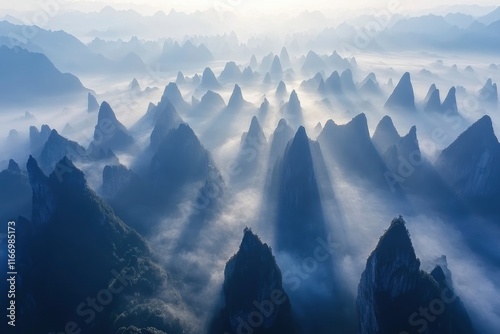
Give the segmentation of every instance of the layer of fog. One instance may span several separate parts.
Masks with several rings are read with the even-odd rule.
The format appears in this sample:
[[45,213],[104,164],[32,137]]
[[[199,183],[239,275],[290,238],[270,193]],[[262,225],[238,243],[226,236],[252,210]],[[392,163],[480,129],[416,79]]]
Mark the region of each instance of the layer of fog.
[[[438,57],[420,54],[406,57],[370,54],[356,56],[359,67],[354,73],[355,81],[360,81],[370,72],[375,72],[384,92],[384,97],[369,99],[372,106],[368,111],[361,100],[351,100],[353,107],[347,110],[333,99],[328,107],[320,102],[323,97],[318,94],[305,91],[300,88],[301,80],[311,78],[300,75],[300,68],[296,68],[294,80],[286,81],[288,93],[296,89],[303,108],[305,127],[311,138],[317,121],[324,125],[329,118],[343,125],[360,112],[366,112],[371,135],[385,112],[382,106],[392,89],[383,85],[391,78],[395,85],[405,71],[411,72],[417,102],[422,101],[430,85],[435,83],[444,95],[451,86],[460,85],[466,88],[468,95],[458,96],[459,110],[464,118],[456,128],[427,120],[404,115],[391,114],[400,135],[406,134],[411,125],[417,124],[419,141],[425,154],[432,158],[455,139],[457,135],[484,113],[474,103],[477,91],[490,76],[494,82],[500,81],[500,73],[488,70],[488,63],[480,59],[473,60],[445,55]],[[225,181],[229,187],[223,210],[219,217],[204,228],[197,243],[184,253],[172,253],[192,208],[187,201],[174,216],[166,218],[155,238],[151,240],[153,248],[162,257],[167,269],[172,268],[176,281],[184,281],[181,291],[203,322],[207,321],[216,305],[222,282],[225,262],[236,252],[245,226],[251,227],[272,247],[276,235],[271,222],[260,222],[264,178],[254,185],[234,192],[226,174]],[[417,252],[427,270],[438,256],[446,255],[456,289],[473,317],[477,326],[486,332],[500,327],[498,311],[500,295],[497,284],[499,271],[471,252],[452,222],[443,222],[428,214],[405,217]],[[341,267],[354,295],[367,258],[392,218],[400,214],[397,208],[367,189],[352,184],[330,171],[344,226],[346,255],[341,254]],[[30,125],[48,124],[60,132],[69,123],[77,131],[66,136],[86,147],[91,142],[98,115],[86,112],[86,96],[70,104],[54,104],[35,107],[4,110],[0,116],[1,129],[5,139],[0,142],[1,168],[6,168],[9,157],[15,158],[22,166],[27,161],[28,129]],[[82,78],[83,83],[94,90],[99,101],[108,101],[123,124],[130,127],[145,113],[149,102],[157,103],[167,83],[175,80],[176,73],[164,73],[161,78],[138,78],[141,87],[154,87],[158,89],[146,95],[132,94],[128,89],[128,81],[115,82],[113,78]],[[272,106],[262,126],[268,142],[280,118],[280,105],[288,100],[288,96],[278,100],[274,94],[278,81],[269,86],[259,84],[242,86],[243,98],[253,104],[247,113],[235,119],[230,134],[222,145],[210,148],[215,161],[224,176],[225,167],[237,157],[242,133],[248,130],[251,117],[257,113],[264,96],[268,98]],[[188,114],[180,114],[200,138],[211,137],[209,119]],[[102,166],[77,165],[84,170],[92,188],[98,190],[101,183]],[[199,98],[204,94],[190,86],[180,86],[184,99],[190,103],[192,94]],[[437,141],[429,135],[437,126],[447,131],[447,138]],[[227,84],[219,92],[227,103],[234,84]],[[121,155],[120,162],[130,167],[134,161],[134,155]],[[18,143],[6,139],[11,128],[19,132]],[[500,130],[500,116],[490,113],[496,129]],[[289,269],[278,253],[277,258],[283,272]],[[222,69],[222,64],[216,64],[212,67],[217,76]],[[474,68],[475,74],[466,73],[463,68],[469,65]],[[418,73],[424,67],[429,69],[434,75]],[[448,71],[453,64],[457,64],[459,71],[455,73]],[[148,135],[141,137],[143,148],[148,144]],[[36,119],[25,118],[25,111],[29,111]],[[191,289],[190,282],[199,289]],[[203,68],[195,72],[201,75]],[[443,64],[435,62],[442,58]]]

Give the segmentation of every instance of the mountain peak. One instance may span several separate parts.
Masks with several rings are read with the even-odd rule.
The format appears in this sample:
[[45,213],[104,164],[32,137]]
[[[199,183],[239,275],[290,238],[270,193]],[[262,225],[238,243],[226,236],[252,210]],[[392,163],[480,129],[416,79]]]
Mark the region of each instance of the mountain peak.
[[407,134],[396,144],[398,153],[406,157],[410,157],[413,154],[420,154],[420,150],[417,135],[417,130],[416,126],[412,126]]
[[214,107],[221,108],[225,106],[226,106],[225,102],[221,95],[211,90],[208,90],[202,97],[200,102],[200,106],[201,105],[205,107]]
[[435,84],[433,83],[432,83],[428,90],[428,91],[425,98],[424,99],[424,104],[428,104],[427,103],[433,92],[437,89]]
[[256,116],[253,116],[251,120],[250,128],[248,133],[250,134],[254,134],[262,131],[262,129],[258,120]]
[[228,103],[228,108],[232,109],[241,107],[244,103],[245,101],[243,98],[242,92],[240,86],[237,84],[235,84],[233,91]]
[[339,73],[335,70],[325,81],[325,88],[328,92],[336,94],[338,94],[342,92],[342,82]]
[[[369,257],[358,287],[357,307],[359,315],[360,333],[398,333],[415,331],[412,322],[408,320],[412,313],[421,306],[430,304],[442,297],[443,287],[436,285],[436,280],[430,275],[420,270],[420,261],[416,256],[405,222],[401,216],[392,221],[389,228],[380,239],[375,249]],[[457,296],[454,300],[449,302],[439,315],[433,318],[432,322],[428,322],[428,333],[474,333],[467,312]],[[439,280],[443,279],[438,269],[434,274]]]
[[242,252],[250,252],[253,250],[258,249],[267,245],[262,243],[260,239],[257,235],[253,233],[251,229],[247,227],[245,227],[244,231],[244,235],[241,243],[239,248],[241,253]]
[[428,112],[432,111],[436,112],[441,110],[441,106],[440,93],[439,89],[435,88],[435,85],[433,84],[434,88],[431,86],[427,95],[425,99],[424,100],[424,111]]
[[441,106],[442,111],[447,114],[458,115],[458,110],[456,96],[456,89],[455,87],[451,87],[446,97]]
[[[232,319],[250,319],[255,312],[255,305],[263,305],[278,292],[285,302],[274,304],[272,315],[266,318],[264,323],[257,332],[266,332],[280,334],[295,334],[294,322],[288,297],[283,290],[282,283],[282,275],[269,246],[261,241],[259,237],[246,227],[238,252],[227,262],[224,272],[224,279],[223,290],[224,306],[218,313],[209,333],[233,333],[242,332],[242,325],[238,322],[232,321]],[[248,326],[252,332],[254,330]]]
[[153,143],[153,138],[159,142],[170,130],[178,127],[178,125],[182,123],[182,120],[178,114],[173,104],[168,100],[167,100],[158,107],[162,107],[157,110],[155,125],[151,134],[151,139]]
[[290,58],[287,50],[286,47],[282,47],[279,58],[280,58],[282,65],[286,68],[290,66],[291,64]]
[[278,123],[277,129],[281,128],[288,127],[288,124],[286,120],[287,119],[281,118]]
[[[419,261],[416,257],[413,246],[411,241],[409,232],[406,227],[404,219],[400,216],[393,219],[389,228],[380,239],[375,249],[370,258],[375,255],[377,259],[378,259],[384,263],[392,262],[401,266],[410,265],[412,266],[414,271],[418,272],[419,265],[420,265]],[[398,258],[404,259],[402,263],[396,260]]]
[[321,131],[320,137],[327,136],[332,134],[336,131],[339,130],[343,132],[343,135],[345,135],[353,140],[356,138],[361,138],[370,140],[367,119],[365,113],[360,113],[353,118],[347,123],[343,125],[338,125],[331,119],[326,122],[322,132]]
[[386,114],[378,124],[374,133],[372,140],[374,144],[380,153],[385,153],[391,146],[395,144],[400,140],[400,136],[397,130],[394,125],[392,119],[388,116]]
[[492,82],[492,78],[489,78],[485,84],[479,91],[479,97],[480,101],[488,107],[491,107],[496,108],[498,105],[498,97],[497,84]]
[[37,161],[30,155],[27,162],[27,165],[26,165],[28,173],[31,180],[31,177],[37,177],[41,174],[40,173],[44,174],[43,173],[39,167]]
[[259,114],[266,114],[269,109],[269,105],[270,105],[268,100],[265,96],[264,99],[259,109]]
[[385,104],[385,108],[390,109],[397,111],[403,111],[401,110],[411,111],[416,111],[414,97],[414,93],[409,72],[405,72],[396,86],[393,92]]
[[300,126],[297,131],[295,135],[293,140],[293,144],[297,145],[301,145],[305,144],[309,145],[309,139],[308,137],[305,129],[304,126]]
[[281,63],[279,57],[276,55],[275,55],[271,66],[271,70],[270,71],[271,75],[275,76],[276,79],[279,79],[281,76],[283,72]]
[[159,104],[158,103],[159,106],[166,103],[166,101],[168,101],[174,105],[177,110],[185,111],[185,110],[189,109],[190,106],[188,104],[184,99],[180,90],[176,82],[169,82],[165,88]]
[[361,131],[367,133],[368,131],[368,135],[369,137],[368,124],[367,119],[365,114],[363,113],[359,113],[361,114],[356,115],[350,122],[345,125],[349,125],[352,126],[355,128]]
[[492,201],[485,201],[484,198],[496,198],[499,194],[500,181],[496,172],[497,167],[500,163],[500,145],[494,131],[491,119],[487,114],[473,124],[459,136],[456,140],[443,150],[436,161],[435,165],[443,178],[454,190],[461,198],[477,203],[474,207],[481,208],[488,210],[497,210],[496,204],[488,204]]
[[105,101],[103,101],[98,114],[98,121],[94,130],[94,138],[89,147],[89,150],[96,154],[102,150],[107,151],[110,149],[114,151],[121,151],[128,147],[134,143],[134,139],[128,132],[125,126],[117,119],[115,114],[110,105]]
[[133,78],[133,79],[128,86],[129,90],[136,91],[140,91],[142,90],[140,85],[137,79],[135,78]]
[[118,122],[118,121],[114,112],[108,102],[104,101],[101,104],[98,115],[98,123],[99,123],[105,120],[107,122],[111,121],[113,123]]
[[270,73],[268,72],[267,72],[263,80],[263,83],[266,84],[270,84],[272,82]]
[[224,68],[220,75],[219,76],[219,80],[222,82],[228,82],[232,81],[233,82],[238,80],[242,74],[241,71],[237,65],[234,61],[231,61],[226,63]]
[[288,105],[289,103],[289,108],[291,108],[293,110],[300,110],[301,108],[301,104],[297,94],[295,90],[292,90],[291,94],[290,95]]
[[184,84],[186,81],[184,74],[180,71],[179,70],[177,74],[176,81],[174,81],[178,84]]
[[351,70],[349,69],[347,69],[342,72],[340,77],[341,83],[342,88],[348,91],[354,91],[356,90],[356,86],[353,79],[353,75]]
[[286,94],[287,93],[287,89],[285,83],[282,81],[280,81],[277,87],[276,91],[276,95],[278,96],[282,96]]
[[[499,143],[495,136],[492,121],[489,115],[485,115],[474,123],[458,137],[454,143],[458,142],[465,141],[467,137],[474,142],[478,142],[473,139],[478,137],[488,141],[492,141],[495,143]],[[496,139],[493,141],[493,137]]]
[[57,181],[66,185],[67,186],[71,186],[75,189],[84,189],[87,185],[85,177],[83,172],[75,166],[71,160],[65,156],[56,164],[55,170],[50,174],[49,178]]
[[215,76],[215,75],[212,70],[208,67],[206,67],[204,71],[203,71],[201,84],[204,88],[211,89],[216,89],[220,88],[220,85]]
[[264,134],[260,124],[256,116],[252,116],[251,123],[248,132],[243,135],[242,140],[242,145],[247,145],[255,148],[256,145],[261,145],[266,143],[266,138]]
[[9,161],[7,170],[9,171],[18,173],[21,172],[19,165],[12,159],[9,160]]

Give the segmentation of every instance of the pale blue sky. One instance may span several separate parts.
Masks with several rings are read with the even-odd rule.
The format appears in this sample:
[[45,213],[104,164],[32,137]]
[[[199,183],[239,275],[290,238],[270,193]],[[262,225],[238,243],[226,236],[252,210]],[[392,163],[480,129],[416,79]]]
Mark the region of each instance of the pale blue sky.
[[444,0],[422,0],[418,1],[400,0],[353,0],[343,1],[321,0],[310,0],[306,1],[302,0],[186,0],[182,1],[162,0],[110,0],[106,1],[98,0],[24,0],[15,2],[11,0],[0,0],[0,9],[27,10],[25,9],[37,10],[44,3],[58,2],[63,8],[70,9],[81,9],[86,11],[99,9],[106,5],[116,6],[123,9],[128,8],[150,13],[157,10],[161,10],[168,11],[173,8],[178,10],[191,12],[197,10],[204,10],[212,7],[239,10],[243,12],[254,11],[270,12],[274,11],[287,12],[295,12],[298,10],[316,10],[357,9],[370,7],[387,8],[390,3],[397,3],[407,11],[431,8],[444,5],[471,4],[500,6],[499,0],[481,0],[477,1],[463,0],[450,1]]

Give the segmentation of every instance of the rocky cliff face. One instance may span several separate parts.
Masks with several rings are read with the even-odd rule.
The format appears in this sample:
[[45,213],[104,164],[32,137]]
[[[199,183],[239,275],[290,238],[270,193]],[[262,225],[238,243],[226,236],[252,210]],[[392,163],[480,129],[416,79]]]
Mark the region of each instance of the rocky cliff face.
[[454,294],[452,289],[446,285],[445,281],[435,270],[434,275],[430,275],[420,270],[420,261],[416,256],[404,221],[401,217],[393,220],[390,227],[380,239],[378,245],[367,260],[366,268],[362,274],[358,289],[357,306],[359,317],[359,329],[361,334],[408,333],[444,334],[449,333],[474,333],[467,313],[460,301]]
[[486,211],[496,210],[494,202],[500,198],[500,175],[498,172],[500,169],[500,145],[495,135],[490,116],[484,116],[471,126],[456,139],[451,145],[444,149],[435,164],[438,171],[443,178],[460,197],[468,201],[473,205]]
[[8,168],[0,172],[0,221],[4,223],[10,220],[14,220],[20,215],[27,217],[31,214],[31,189],[26,172],[21,170],[16,162],[13,159],[9,160]]
[[[115,216],[111,208],[98,197],[87,185],[83,173],[75,167],[69,159],[63,158],[57,165],[65,167],[46,176],[38,166],[36,160],[30,157],[27,166],[31,186],[33,190],[33,202],[32,221],[34,228],[28,240],[23,240],[23,245],[26,249],[26,256],[21,262],[28,269],[22,273],[23,290],[21,298],[31,302],[22,305],[33,305],[22,310],[19,321],[22,333],[61,332],[71,319],[75,322],[74,327],[94,333],[121,333],[133,327],[144,330],[150,326],[152,330],[176,333],[184,333],[190,330],[184,319],[169,312],[154,313],[160,309],[183,308],[183,303],[173,286],[169,284],[161,298],[156,295],[163,290],[168,275],[155,262],[155,258],[144,239]],[[88,304],[90,300],[96,308]]]
[[282,275],[269,246],[261,241],[251,230],[245,229],[243,238],[238,252],[227,262],[224,274],[223,297],[223,307],[216,315],[210,333],[216,334],[223,333],[235,333],[278,334],[298,333],[292,313],[290,301],[282,286]]

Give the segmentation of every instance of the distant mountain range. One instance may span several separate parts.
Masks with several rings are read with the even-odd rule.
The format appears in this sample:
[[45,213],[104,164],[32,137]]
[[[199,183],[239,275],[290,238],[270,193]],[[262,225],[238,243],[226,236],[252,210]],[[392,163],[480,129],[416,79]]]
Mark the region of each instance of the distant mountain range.
[[5,46],[0,46],[0,101],[5,104],[12,103],[32,103],[37,100],[55,98],[64,98],[65,95],[87,94],[89,90],[85,88],[77,77],[68,73],[61,73],[44,54],[32,52],[26,50],[19,47],[9,48]]

